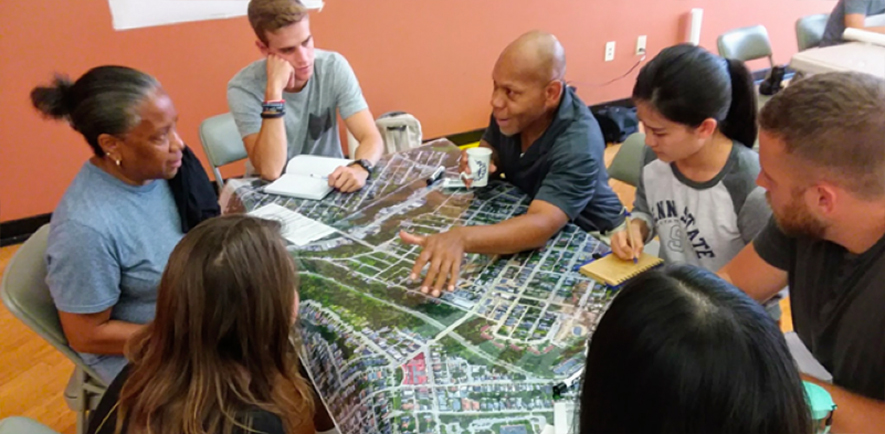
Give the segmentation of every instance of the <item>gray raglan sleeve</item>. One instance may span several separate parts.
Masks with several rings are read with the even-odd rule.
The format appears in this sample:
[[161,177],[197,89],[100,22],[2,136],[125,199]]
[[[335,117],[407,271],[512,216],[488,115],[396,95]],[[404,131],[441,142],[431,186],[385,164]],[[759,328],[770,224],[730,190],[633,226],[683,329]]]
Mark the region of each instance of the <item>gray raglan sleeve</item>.
[[749,193],[738,213],[738,227],[743,241],[748,244],[763,230],[771,217],[772,212],[765,196],[766,191],[762,187],[757,187]]
[[639,177],[635,194],[633,209],[631,213],[632,218],[636,219],[640,219],[644,221],[649,229],[649,234],[644,241],[646,244],[656,236],[655,224],[654,219],[647,201],[645,189],[645,183],[643,174],[645,166],[653,159],[653,152],[650,156],[651,151],[647,147],[643,149],[643,167]]

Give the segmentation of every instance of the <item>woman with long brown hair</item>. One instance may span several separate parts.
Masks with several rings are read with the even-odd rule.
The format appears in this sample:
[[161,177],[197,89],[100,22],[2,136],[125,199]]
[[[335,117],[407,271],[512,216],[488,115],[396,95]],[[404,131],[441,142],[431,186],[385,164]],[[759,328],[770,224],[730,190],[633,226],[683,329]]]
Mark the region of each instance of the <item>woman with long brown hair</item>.
[[224,434],[253,432],[298,434],[314,432],[314,391],[299,372],[297,352],[290,335],[298,304],[296,268],[279,233],[279,223],[241,215],[231,215],[208,220],[190,231],[174,249],[160,283],[155,320],[134,336],[126,348],[130,363],[111,385],[90,423],[89,433],[143,433]]

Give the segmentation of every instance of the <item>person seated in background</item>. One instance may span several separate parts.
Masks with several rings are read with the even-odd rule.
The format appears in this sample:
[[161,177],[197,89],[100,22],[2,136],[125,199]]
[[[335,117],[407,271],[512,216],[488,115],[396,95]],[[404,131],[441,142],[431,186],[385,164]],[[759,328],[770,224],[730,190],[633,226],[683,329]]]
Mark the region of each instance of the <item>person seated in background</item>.
[[284,434],[315,433],[315,419],[322,429],[328,429],[331,422],[309,383],[299,372],[298,350],[290,337],[298,307],[297,278],[295,265],[280,234],[280,223],[239,214],[210,219],[190,231],[174,249],[160,284],[156,319],[130,339],[127,354],[131,362],[111,384],[91,418],[88,432],[92,434],[161,433],[247,433]]
[[819,74],[795,82],[767,102],[760,114],[760,173],[757,183],[766,190],[774,217],[757,237],[720,271],[720,275],[759,301],[765,301],[789,283],[793,324],[798,336],[815,357],[833,376],[833,385],[806,376],[828,391],[839,408],[833,422],[834,432],[885,433],[885,316],[881,313],[885,302],[885,80],[868,74],[846,73]]
[[[750,73],[742,61],[719,57],[698,46],[684,44],[666,48],[641,69],[633,91],[638,117],[643,124],[646,136],[643,167],[637,187],[629,236],[626,228],[611,235],[611,246],[614,254],[625,261],[641,255],[645,243],[660,236],[660,255],[667,263],[690,263],[715,272],[727,263],[763,229],[771,215],[763,189],[754,184],[759,172],[758,154],[750,148],[756,142],[756,90]],[[768,301],[767,308],[776,320],[781,316],[777,298]]]
[[218,206],[207,176],[198,162],[194,162],[192,175],[185,175],[180,168],[188,155],[196,161],[177,133],[178,114],[170,98],[156,79],[140,71],[120,66],[101,66],[90,70],[73,83],[60,76],[50,85],[33,88],[31,95],[33,106],[48,117],[65,120],[83,136],[94,154],[81,168],[52,214],[46,255],[47,283],[58,311],[60,321],[69,345],[106,380],[112,379],[127,363],[122,356],[124,343],[131,335],[154,317],[157,285],[171,251],[191,224],[188,203],[197,193],[208,191],[210,207],[214,206],[214,213],[195,213],[203,218],[218,214]]
[[759,304],[709,271],[682,263],[645,273],[628,282],[614,299],[597,326],[588,348],[578,411],[579,433],[713,433],[812,434],[812,423],[802,384],[783,335]]
[[[404,243],[422,246],[422,251],[411,272],[414,281],[428,263],[428,271],[421,287],[422,292],[439,296],[448,280],[448,291],[454,291],[464,253],[509,254],[541,247],[570,221],[589,232],[606,233],[624,222],[623,206],[609,185],[603,157],[605,143],[598,123],[576,92],[565,84],[566,62],[564,48],[552,34],[534,31],[521,36],[507,47],[497,60],[492,75],[494,86],[491,101],[493,111],[490,123],[479,146],[493,150],[489,172],[499,171],[510,182],[533,198],[526,214],[493,225],[457,227],[439,234],[419,236],[402,231],[400,235]],[[461,153],[461,172],[470,173],[466,153]]]
[[336,169],[329,177],[329,185],[345,193],[362,189],[383,151],[382,140],[354,73],[346,59],[340,53],[315,49],[307,9],[297,0],[251,0],[248,6],[249,21],[258,39],[256,45],[264,58],[245,67],[230,80],[227,91],[228,103],[244,143],[252,168],[262,178],[273,180],[281,176],[288,160],[300,154],[307,154],[343,158],[336,113],[336,109],[359,144],[353,163]]
[[846,28],[853,28],[880,33],[885,33],[885,26],[877,26],[867,27],[865,23],[867,17],[875,15],[885,14],[885,0],[839,0],[829,17],[819,46],[824,47],[838,44],[846,42],[843,38],[843,34]]

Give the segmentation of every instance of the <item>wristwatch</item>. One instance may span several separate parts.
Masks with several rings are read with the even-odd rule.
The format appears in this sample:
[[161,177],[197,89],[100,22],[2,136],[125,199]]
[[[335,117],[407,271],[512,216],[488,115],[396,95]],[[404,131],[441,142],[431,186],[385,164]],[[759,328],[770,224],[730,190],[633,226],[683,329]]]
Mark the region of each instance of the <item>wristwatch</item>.
[[364,170],[366,170],[370,177],[373,173],[373,167],[371,162],[365,159],[358,159],[349,164],[349,166],[357,165],[361,166]]

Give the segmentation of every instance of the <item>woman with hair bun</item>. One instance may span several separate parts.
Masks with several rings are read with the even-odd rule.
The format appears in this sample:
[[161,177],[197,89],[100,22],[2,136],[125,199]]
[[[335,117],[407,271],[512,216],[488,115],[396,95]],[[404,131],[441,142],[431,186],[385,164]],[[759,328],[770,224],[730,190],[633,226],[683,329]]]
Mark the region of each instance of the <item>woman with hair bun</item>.
[[[85,139],[93,154],[78,172],[52,215],[47,252],[47,281],[69,344],[108,382],[127,364],[122,354],[124,342],[154,317],[158,283],[172,250],[185,231],[170,181],[179,172],[186,147],[176,131],[178,114],[169,96],[154,77],[131,68],[118,66],[101,66],[91,69],[75,82],[58,75],[50,85],[33,88],[30,96],[34,107],[48,118],[64,120]],[[208,182],[204,171],[201,176]]]

